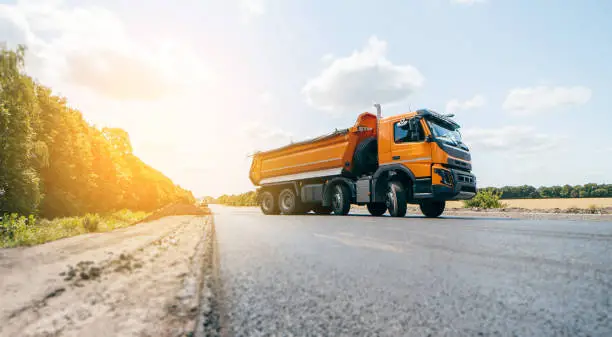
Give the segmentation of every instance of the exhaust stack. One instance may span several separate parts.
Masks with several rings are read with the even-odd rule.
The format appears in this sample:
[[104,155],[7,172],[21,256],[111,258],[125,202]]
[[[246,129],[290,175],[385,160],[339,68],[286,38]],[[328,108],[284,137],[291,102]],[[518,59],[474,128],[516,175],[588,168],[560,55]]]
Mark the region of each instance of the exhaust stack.
[[374,103],[373,107],[374,106],[376,108],[377,112],[377,116],[376,133],[376,137],[378,137],[379,131],[379,127],[380,119],[382,118],[382,114],[381,105],[378,103]]

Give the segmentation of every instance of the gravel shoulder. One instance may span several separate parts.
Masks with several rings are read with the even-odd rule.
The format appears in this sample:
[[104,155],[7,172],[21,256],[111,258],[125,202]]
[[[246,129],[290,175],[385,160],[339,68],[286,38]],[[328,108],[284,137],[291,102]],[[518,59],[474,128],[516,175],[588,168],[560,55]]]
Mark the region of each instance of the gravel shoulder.
[[[559,220],[582,221],[601,221],[608,222],[612,221],[612,209],[608,208],[595,211],[595,214],[590,214],[588,209],[577,209],[575,213],[569,210],[553,209],[530,209],[518,208],[496,209],[477,209],[455,208],[447,208],[444,212],[441,217],[483,217],[505,219],[545,220]],[[369,214],[365,206],[352,206],[350,214]],[[407,212],[408,216],[423,216],[419,209],[413,205],[409,205]]]
[[0,250],[0,336],[186,336],[195,331],[197,335],[203,335],[206,320],[210,318],[212,293],[209,287],[213,257],[214,225],[211,216],[173,216],[107,233],[95,233],[64,239],[33,247]]

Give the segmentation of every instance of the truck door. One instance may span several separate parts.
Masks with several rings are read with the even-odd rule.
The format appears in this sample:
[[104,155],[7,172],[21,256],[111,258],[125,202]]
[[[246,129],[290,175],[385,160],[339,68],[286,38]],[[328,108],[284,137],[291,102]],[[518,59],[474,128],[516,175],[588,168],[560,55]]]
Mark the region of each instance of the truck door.
[[398,121],[393,124],[393,140],[391,143],[391,163],[397,163],[406,166],[412,171],[416,178],[423,177],[429,177],[431,174],[431,166],[432,156],[431,143],[426,142],[426,136],[422,118],[416,117],[409,119],[403,119]]

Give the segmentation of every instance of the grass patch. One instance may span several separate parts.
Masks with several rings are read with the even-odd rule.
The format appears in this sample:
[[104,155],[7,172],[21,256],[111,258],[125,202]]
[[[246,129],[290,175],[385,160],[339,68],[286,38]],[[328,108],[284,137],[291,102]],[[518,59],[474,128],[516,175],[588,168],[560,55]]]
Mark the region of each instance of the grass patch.
[[52,220],[44,219],[38,219],[33,216],[26,217],[15,214],[5,215],[0,222],[0,248],[35,245],[67,237],[93,232],[105,232],[120,228],[127,227],[145,218],[150,213],[142,212],[135,212],[127,210],[123,210],[103,215],[95,214],[87,214],[83,216],[58,218]]

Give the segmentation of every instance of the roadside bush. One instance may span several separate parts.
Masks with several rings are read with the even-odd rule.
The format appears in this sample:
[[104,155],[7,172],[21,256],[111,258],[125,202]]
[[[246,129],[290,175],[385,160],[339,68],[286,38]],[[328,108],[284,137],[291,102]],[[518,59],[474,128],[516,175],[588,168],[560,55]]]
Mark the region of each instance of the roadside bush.
[[464,208],[471,208],[473,207],[489,209],[494,208],[503,208],[508,206],[504,203],[500,202],[501,194],[500,192],[496,192],[489,190],[480,190],[475,197],[470,200],[464,200]]
[[98,231],[98,227],[101,221],[100,216],[96,214],[87,214],[83,217],[82,222],[83,228],[88,232],[94,232]]
[[32,214],[28,217],[22,216],[14,213],[12,214],[5,214],[0,222],[0,247],[18,245],[28,240],[28,238],[34,235],[34,228],[36,220]]

